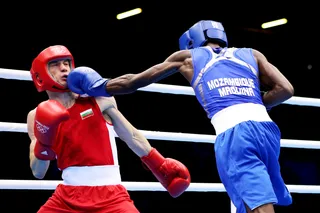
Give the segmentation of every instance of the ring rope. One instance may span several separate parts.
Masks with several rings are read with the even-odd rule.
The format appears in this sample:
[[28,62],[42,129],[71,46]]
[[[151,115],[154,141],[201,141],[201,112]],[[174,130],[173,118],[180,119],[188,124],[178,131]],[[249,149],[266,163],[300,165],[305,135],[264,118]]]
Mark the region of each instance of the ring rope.
[[[141,91],[152,92],[154,92],[171,94],[186,95],[195,95],[193,89],[189,86],[183,86],[164,84],[154,83],[142,88],[137,89]],[[18,80],[27,80],[32,81],[31,76],[29,71],[10,69],[8,69],[0,68],[0,78]],[[301,97],[293,96],[288,100],[282,103],[285,104],[294,105],[307,106],[320,107],[320,99],[313,98]]]
[[[147,139],[156,140],[174,141],[187,142],[215,143],[216,135],[196,134],[187,133],[171,132],[151,131],[145,130],[139,130]],[[281,147],[293,148],[316,149],[320,149],[320,141],[306,140],[283,139],[281,139]],[[4,131],[5,132],[20,132],[27,133],[27,125],[24,123],[16,123],[4,122],[0,122],[0,132]],[[115,132],[115,136],[118,137],[118,136]]]
[[[48,180],[0,180],[0,189],[5,189],[28,190],[54,190],[58,184],[62,184],[62,181]],[[159,182],[129,182],[123,181],[122,183],[128,190],[133,191],[167,191]],[[193,192],[226,192],[224,186],[220,183],[191,183],[186,191]],[[320,186],[314,185],[287,185],[288,189],[291,193],[319,194],[320,194]]]

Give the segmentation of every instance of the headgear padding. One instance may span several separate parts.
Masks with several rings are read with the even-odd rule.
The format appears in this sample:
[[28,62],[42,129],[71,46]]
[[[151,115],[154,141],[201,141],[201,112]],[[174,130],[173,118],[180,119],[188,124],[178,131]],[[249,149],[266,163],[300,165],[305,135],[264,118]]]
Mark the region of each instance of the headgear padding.
[[222,47],[227,47],[228,45],[227,37],[223,26],[220,22],[212,21],[200,21],[195,24],[188,30],[179,38],[179,44],[180,50],[196,48],[202,46],[211,40],[217,42]]
[[66,59],[70,60],[71,69],[74,69],[74,60],[72,55],[68,49],[64,46],[60,45],[54,45],[56,46],[51,46],[45,49],[41,52],[39,54],[33,61],[32,66],[30,70],[32,79],[39,93],[40,92],[47,90],[55,92],[65,92],[70,90],[68,89],[63,87],[62,85],[55,81],[55,80],[51,75],[48,70],[48,63],[51,61],[59,59]]

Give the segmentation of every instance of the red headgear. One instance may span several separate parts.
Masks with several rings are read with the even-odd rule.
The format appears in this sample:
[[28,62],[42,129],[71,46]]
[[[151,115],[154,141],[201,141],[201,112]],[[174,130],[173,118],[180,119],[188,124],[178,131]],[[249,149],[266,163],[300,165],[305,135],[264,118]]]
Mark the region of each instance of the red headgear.
[[72,55],[68,49],[64,46],[60,45],[54,45],[56,46],[51,46],[45,49],[41,52],[39,54],[33,61],[32,65],[31,70],[30,69],[32,79],[39,93],[40,92],[47,90],[55,92],[65,92],[70,90],[66,88],[65,88],[57,82],[54,79],[51,75],[48,70],[48,63],[53,60],[60,59],[70,59],[71,65],[71,69],[74,69],[74,60]]

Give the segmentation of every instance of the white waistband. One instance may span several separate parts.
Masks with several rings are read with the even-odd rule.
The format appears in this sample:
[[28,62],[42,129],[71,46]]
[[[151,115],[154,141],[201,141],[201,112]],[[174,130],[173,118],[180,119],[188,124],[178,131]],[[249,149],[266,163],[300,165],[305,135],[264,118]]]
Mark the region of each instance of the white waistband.
[[65,185],[82,186],[94,186],[109,185],[113,185],[120,184],[121,182],[121,177],[119,167],[118,165],[106,165],[102,166],[81,166],[69,167],[63,170],[62,173],[63,184]]
[[212,117],[211,122],[215,129],[216,133],[216,135],[218,135],[230,128],[231,128],[240,123],[244,121],[252,120],[253,121],[272,121],[266,109],[263,105],[250,103],[246,103],[244,104],[239,104],[228,107],[222,110],[217,113]]

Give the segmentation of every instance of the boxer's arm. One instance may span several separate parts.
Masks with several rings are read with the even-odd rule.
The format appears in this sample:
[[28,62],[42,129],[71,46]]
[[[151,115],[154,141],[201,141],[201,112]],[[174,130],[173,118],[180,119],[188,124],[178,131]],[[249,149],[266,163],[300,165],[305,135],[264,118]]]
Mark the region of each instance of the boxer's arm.
[[261,84],[266,87],[270,88],[263,96],[263,101],[266,107],[269,108],[278,105],[292,97],[294,93],[294,89],[290,82],[288,80],[275,66],[271,64],[263,54],[256,50],[253,50],[253,54],[257,62],[259,68],[260,80]]
[[[148,86],[148,85],[159,81],[175,73],[186,69],[183,69],[183,66],[186,66],[186,62],[191,56],[190,50],[181,50],[183,51],[178,51],[172,54],[163,62],[159,64],[155,65],[144,71],[140,73],[136,74],[129,74],[123,75],[113,79],[110,79],[106,85],[106,89],[109,94],[114,95],[122,94],[131,93],[142,87]],[[184,76],[186,74],[181,72]]]
[[30,167],[35,178],[42,179],[45,175],[49,167],[50,163],[50,161],[45,161],[37,159],[34,154],[34,149],[36,142],[36,138],[34,134],[34,121],[36,109],[29,111],[27,118],[27,128],[29,137],[31,141],[29,148],[29,153]]
[[174,159],[170,158],[165,158],[154,148],[150,144],[143,134],[130,124],[130,122],[118,111],[114,97],[103,98],[99,97],[100,98],[96,98],[98,104],[105,117],[110,118],[116,133],[129,147],[133,152],[139,156],[141,160],[150,170],[157,179],[167,190],[172,197],[178,197],[189,187],[191,178],[188,169],[180,162]]
[[114,107],[111,107],[105,111],[111,119],[115,131],[121,140],[123,140],[134,153],[140,157],[147,155],[151,150],[151,146],[148,141],[141,132],[131,125],[131,124],[122,114],[119,110]]
[[97,97],[96,100],[101,110],[105,117],[110,118],[113,125],[115,131],[119,138],[124,141],[133,152],[140,157],[147,155],[151,151],[151,147],[148,141],[141,132],[136,129],[122,114],[117,108],[116,102],[113,97]]

